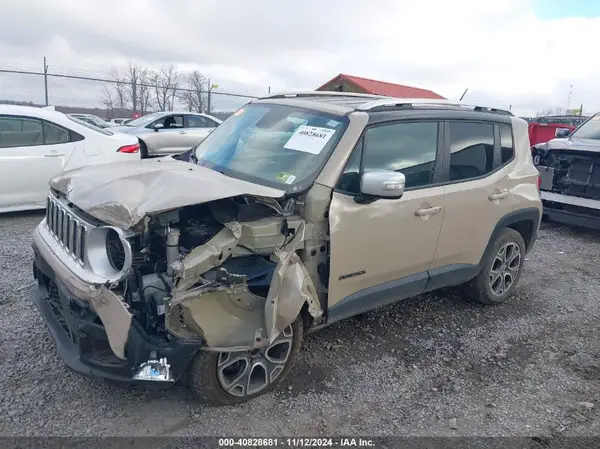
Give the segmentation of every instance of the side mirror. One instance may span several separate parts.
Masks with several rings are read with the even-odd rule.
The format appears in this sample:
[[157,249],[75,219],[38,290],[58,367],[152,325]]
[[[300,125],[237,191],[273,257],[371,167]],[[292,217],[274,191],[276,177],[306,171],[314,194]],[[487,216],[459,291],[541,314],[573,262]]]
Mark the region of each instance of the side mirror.
[[565,138],[571,135],[571,131],[570,129],[562,128],[558,128],[555,132],[555,137],[558,138]]
[[164,128],[164,124],[160,123],[156,123],[158,124],[154,124],[152,127],[155,131],[159,131],[159,130]]
[[404,192],[406,179],[404,174],[399,172],[383,170],[371,171],[363,173],[361,180],[361,193],[369,196],[388,198],[400,198]]

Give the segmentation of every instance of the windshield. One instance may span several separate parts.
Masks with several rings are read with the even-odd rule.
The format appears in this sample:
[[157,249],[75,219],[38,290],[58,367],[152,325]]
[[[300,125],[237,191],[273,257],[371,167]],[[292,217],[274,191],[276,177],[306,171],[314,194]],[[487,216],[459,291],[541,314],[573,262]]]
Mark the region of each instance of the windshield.
[[571,137],[575,138],[588,139],[600,140],[600,114],[596,114],[590,119],[573,132]]
[[298,191],[307,186],[305,182],[317,175],[346,128],[349,119],[345,117],[289,106],[269,104],[256,104],[245,106],[220,125],[199,144],[195,151],[198,164],[209,167],[226,175],[289,191]]
[[92,123],[78,117],[74,116],[66,116],[72,121],[73,121],[78,124],[94,131],[105,135],[110,136],[114,135],[113,133],[105,129],[99,127]]
[[125,123],[126,126],[137,127],[145,126],[157,119],[158,119],[164,116],[164,113],[159,112],[157,113],[153,113],[145,115],[136,119],[131,120]]

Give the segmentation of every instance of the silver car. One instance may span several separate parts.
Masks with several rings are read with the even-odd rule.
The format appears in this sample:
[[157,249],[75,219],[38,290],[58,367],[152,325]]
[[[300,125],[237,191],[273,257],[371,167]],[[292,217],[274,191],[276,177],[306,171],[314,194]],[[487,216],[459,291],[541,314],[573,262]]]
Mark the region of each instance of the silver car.
[[139,139],[142,158],[182,153],[199,143],[223,121],[204,113],[182,112],[155,112],[130,121],[123,126],[111,127],[111,131],[121,132],[135,135]]

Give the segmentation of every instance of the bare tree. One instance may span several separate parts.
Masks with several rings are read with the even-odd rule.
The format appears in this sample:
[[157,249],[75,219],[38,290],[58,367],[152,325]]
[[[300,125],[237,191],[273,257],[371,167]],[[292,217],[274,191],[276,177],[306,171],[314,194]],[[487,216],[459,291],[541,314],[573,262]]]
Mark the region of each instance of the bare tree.
[[114,115],[115,109],[115,100],[114,100],[112,91],[106,85],[104,88],[104,95],[103,104],[109,112],[110,115]]
[[551,116],[560,115],[564,115],[566,112],[564,108],[558,107],[556,108],[547,108],[538,113],[537,114],[538,117]]
[[150,109],[152,105],[150,79],[151,81],[151,72],[147,69],[141,69],[139,76],[139,97],[140,111],[141,115],[145,115]]
[[181,75],[175,70],[173,66],[169,66],[168,68],[162,67],[157,71],[151,72],[149,78],[154,90],[154,99],[159,110],[163,111],[168,110],[173,110],[174,102],[179,87]]
[[[113,105],[113,109],[129,109],[130,105],[127,97],[126,86],[126,81],[122,74],[120,73],[118,69],[111,69],[110,76],[113,81],[111,90],[106,89],[105,96],[105,102],[110,101]],[[114,92],[114,95],[111,93]]]
[[208,97],[207,86],[208,80],[197,70],[195,70],[184,77],[185,85],[185,89],[180,92],[179,97],[184,103],[188,111],[203,112],[207,109],[207,95]]

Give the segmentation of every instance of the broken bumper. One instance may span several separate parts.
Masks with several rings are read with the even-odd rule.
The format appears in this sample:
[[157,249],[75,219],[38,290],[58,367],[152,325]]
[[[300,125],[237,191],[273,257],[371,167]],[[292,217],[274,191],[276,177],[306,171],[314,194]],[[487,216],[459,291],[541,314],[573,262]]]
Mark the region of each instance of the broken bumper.
[[[133,319],[126,336],[123,359],[116,357],[110,346],[104,325],[89,303],[74,293],[67,283],[56,274],[51,264],[61,263],[57,260],[48,261],[52,256],[50,250],[40,238],[34,238],[34,273],[37,283],[32,289],[32,299],[39,310],[51,335],[55,341],[58,354],[65,363],[72,371],[88,377],[113,383],[132,385],[139,384],[152,384],[159,387],[168,387],[181,377],[193,357],[201,345],[197,343],[184,343],[180,340],[174,339],[168,342],[159,341],[144,331]],[[170,381],[157,382],[132,378],[143,364],[149,360],[166,358],[169,364]]]
[[600,229],[600,201],[596,200],[582,198],[542,191],[541,196],[544,208],[543,213],[552,221],[595,229]]

